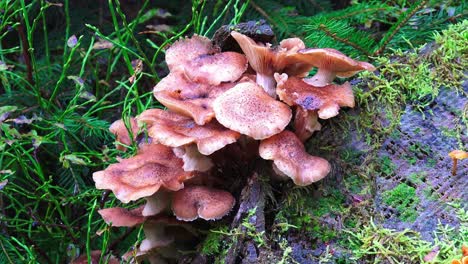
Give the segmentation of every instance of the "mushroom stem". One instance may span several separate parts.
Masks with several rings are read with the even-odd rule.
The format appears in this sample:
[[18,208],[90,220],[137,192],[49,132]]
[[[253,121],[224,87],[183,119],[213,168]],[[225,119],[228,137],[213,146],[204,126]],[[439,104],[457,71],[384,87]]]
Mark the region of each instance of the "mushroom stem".
[[260,73],[257,73],[256,78],[256,83],[262,87],[266,93],[268,93],[271,97],[276,99],[276,82],[273,76]]
[[161,188],[156,193],[151,196],[147,197],[145,197],[146,201],[147,201],[142,212],[143,217],[144,216],[149,216],[156,215],[169,208],[170,201],[171,197],[170,196],[170,192]]
[[455,158],[452,158],[453,162],[452,171],[452,175],[455,176],[457,172],[457,161],[459,161]]
[[304,79],[308,84],[318,87],[322,87],[332,83],[336,76],[336,73],[327,69],[323,68],[318,68],[317,72],[314,76],[310,78]]

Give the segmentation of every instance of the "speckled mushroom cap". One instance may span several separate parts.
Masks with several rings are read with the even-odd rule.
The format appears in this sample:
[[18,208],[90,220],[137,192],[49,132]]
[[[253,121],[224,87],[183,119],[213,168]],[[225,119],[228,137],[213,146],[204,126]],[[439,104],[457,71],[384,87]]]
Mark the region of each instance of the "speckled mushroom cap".
[[144,222],[145,218],[142,214],[143,206],[130,210],[123,208],[117,207],[98,210],[98,212],[106,223],[111,225],[115,227],[131,227],[140,224]]
[[240,53],[232,52],[224,52],[211,55],[200,56],[190,61],[184,66],[186,75],[192,82],[203,83],[211,85],[218,85],[224,82],[232,82],[238,80],[246,70],[248,65],[246,57]]
[[302,143],[293,132],[288,131],[284,131],[260,142],[259,153],[262,158],[268,160],[273,160],[274,164],[278,170],[282,172],[292,179],[296,185],[306,186],[323,178],[330,172],[331,168],[329,163],[325,159],[309,155],[305,150]]
[[219,219],[229,213],[235,203],[234,197],[228,192],[203,186],[189,186],[174,193],[172,204],[172,209],[177,219],[185,221],[192,221],[198,218],[201,218],[207,220],[214,220]]
[[[116,136],[116,141],[117,141],[125,145],[130,145],[132,142],[132,138],[131,140],[129,132],[125,124],[125,122],[121,119],[112,123],[110,127],[109,126],[109,131]],[[132,117],[132,118],[129,119],[130,132],[131,130],[133,140],[135,140],[137,136],[137,134],[139,130],[136,119]],[[117,144],[117,149],[125,151],[127,147]]]
[[216,97],[235,86],[235,83],[222,83],[215,86],[207,84],[191,82],[184,73],[176,72],[175,73],[171,73],[160,81],[154,88],[153,92],[156,99],[170,110],[179,114],[190,117],[199,125],[203,125],[211,121],[214,117],[214,113],[212,107],[212,103]]
[[275,78],[277,82],[277,94],[282,101],[291,106],[297,105],[301,107],[305,110],[309,110],[318,111],[318,116],[322,119],[327,119],[337,115],[340,107],[354,107],[355,103],[351,85],[347,82],[341,85],[336,85],[332,84],[324,87],[316,87],[308,84],[301,79],[296,77],[288,77],[287,74],[275,74]]
[[97,189],[105,189],[112,190],[116,197],[125,204],[131,201],[152,195],[162,187],[164,187],[169,190],[176,191],[184,187],[183,182],[193,176],[193,173],[183,171],[182,167],[183,163],[181,159],[177,158],[173,152],[172,148],[157,144],[147,144],[141,146],[136,156],[126,159],[122,159],[119,163],[111,165],[104,170],[93,173],[93,180],[95,181]]
[[376,67],[366,62],[356,61],[348,57],[342,53],[334,49],[326,48],[310,48],[301,50],[295,54],[290,56],[294,58],[295,60],[304,62],[318,68],[317,74],[308,80],[309,83],[318,86],[324,86],[330,84],[336,76],[341,77],[350,77],[359,72],[365,70],[374,71]]
[[217,120],[224,126],[230,129],[251,137],[257,140],[267,138],[284,130],[291,119],[292,115],[290,108],[286,105],[272,98],[260,87],[256,84],[251,82],[245,82],[237,85],[217,98],[213,103],[213,107]]
[[240,137],[240,133],[227,129],[215,121],[213,121],[202,126],[197,124],[191,118],[159,109],[150,109],[145,111],[137,117],[137,121],[146,123],[149,127],[148,132],[150,137],[151,137],[161,144],[172,147],[178,147],[194,143],[197,145],[199,152],[205,155],[209,155],[227,145],[235,142]]
[[183,70],[183,68],[186,64],[192,60],[204,55],[217,53],[219,50],[217,47],[213,46],[210,39],[199,35],[195,35],[190,38],[184,38],[177,41],[173,44],[166,50],[165,59],[169,69],[172,72],[179,70]]
[[247,60],[244,55],[236,52],[220,52],[219,48],[213,45],[209,39],[201,36],[196,35],[192,37],[179,40],[166,50],[166,62],[171,72],[180,72],[185,74],[192,82],[202,83],[212,85],[218,85],[223,82],[232,82],[240,78],[247,68]]

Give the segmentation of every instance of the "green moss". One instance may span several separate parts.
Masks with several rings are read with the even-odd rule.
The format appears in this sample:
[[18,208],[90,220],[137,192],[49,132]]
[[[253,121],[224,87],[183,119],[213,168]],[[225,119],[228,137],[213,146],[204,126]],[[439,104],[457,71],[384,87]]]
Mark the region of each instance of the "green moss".
[[223,245],[224,234],[228,232],[228,228],[229,227],[225,226],[214,230],[210,230],[203,243],[202,244],[201,249],[201,253],[207,255],[216,255],[220,253]]
[[415,207],[419,204],[419,199],[416,195],[416,189],[410,186],[405,183],[401,183],[394,188],[394,189],[387,191],[382,194],[384,203],[396,209],[400,215],[399,218],[404,221],[410,222],[414,222],[418,214]]
[[[359,131],[363,134],[370,145],[378,144],[386,136],[392,133],[399,124],[405,106],[409,103],[417,110],[421,110],[429,105],[439,92],[439,88],[443,86],[463,92],[461,84],[464,78],[464,72],[468,65],[468,20],[451,26],[435,36],[435,45],[430,52],[422,52],[424,45],[409,52],[404,52],[396,49],[392,57],[376,57],[374,64],[378,66],[379,75],[371,72],[364,72],[360,74],[362,89],[356,89],[356,100],[359,107],[363,110],[358,118],[354,119],[350,117],[357,125]],[[383,113],[389,122],[380,122],[374,113]]]
[[384,175],[393,175],[396,168],[396,166],[388,156],[383,156],[380,160],[380,172]]

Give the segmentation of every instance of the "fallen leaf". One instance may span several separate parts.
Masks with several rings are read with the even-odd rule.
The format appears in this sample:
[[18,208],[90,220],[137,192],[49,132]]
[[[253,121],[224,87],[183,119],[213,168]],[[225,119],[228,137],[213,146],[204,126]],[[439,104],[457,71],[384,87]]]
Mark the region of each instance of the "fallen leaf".
[[67,46],[71,48],[75,47],[78,41],[76,36],[74,35],[72,35],[67,41]]
[[94,43],[93,48],[94,49],[98,50],[105,49],[109,49],[113,47],[113,44],[110,42],[106,40],[101,39],[101,40],[98,41]]

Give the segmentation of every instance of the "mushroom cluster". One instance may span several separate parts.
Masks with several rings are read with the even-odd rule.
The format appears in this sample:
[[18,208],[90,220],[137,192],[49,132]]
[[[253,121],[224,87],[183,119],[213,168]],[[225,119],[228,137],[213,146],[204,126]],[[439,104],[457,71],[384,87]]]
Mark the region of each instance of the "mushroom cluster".
[[[175,226],[187,234],[184,239],[197,234],[186,222],[197,219],[216,220],[228,214],[234,206],[236,200],[226,186],[216,180],[227,163],[236,161],[227,159],[219,163],[219,156],[232,155],[222,151],[237,144],[244,154],[264,159],[278,178],[291,179],[297,185],[306,186],[323,178],[330,172],[330,165],[327,160],[308,154],[303,144],[316,131],[322,129],[318,119],[326,119],[336,116],[340,107],[354,107],[354,97],[349,82],[340,85],[332,83],[335,77],[348,77],[362,70],[375,70],[370,64],[353,60],[336,50],[306,48],[302,40],[296,38],[284,39],[276,48],[268,43],[257,43],[246,35],[234,31],[230,34],[238,43],[244,54],[230,51],[223,52],[206,37],[195,36],[177,41],[166,52],[166,60],[170,73],[154,87],[154,96],[168,110],[150,109],[131,119],[127,128],[122,120],[116,121],[111,127],[111,132],[115,134],[121,150],[138,138],[138,133],[146,135],[135,156],[125,159],[93,174],[97,189],[111,190],[122,203],[145,199],[147,203],[135,209],[109,208],[98,211],[105,221],[115,226],[134,226],[143,224],[146,239],[142,242],[138,250],[126,256],[137,259],[146,258],[154,262],[169,255],[176,256],[173,245],[181,238],[170,231]],[[318,68],[317,74],[307,79],[310,70]]]

